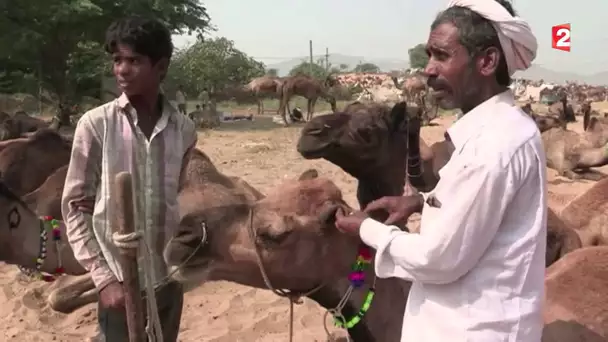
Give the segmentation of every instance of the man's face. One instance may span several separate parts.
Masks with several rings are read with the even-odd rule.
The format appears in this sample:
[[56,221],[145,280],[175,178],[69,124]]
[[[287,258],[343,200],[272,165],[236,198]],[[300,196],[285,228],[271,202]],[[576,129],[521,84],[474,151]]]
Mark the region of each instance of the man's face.
[[118,44],[117,50],[113,55],[113,72],[120,90],[130,96],[145,94],[148,90],[158,86],[164,71],[164,64],[162,60],[154,64],[147,56],[140,55],[127,46]]
[[426,47],[427,52],[429,56],[429,61],[425,69],[425,73],[428,77],[428,84],[432,89],[432,94],[436,99],[442,108],[447,109],[462,108],[463,104],[467,104],[472,94],[474,97],[478,90],[478,78],[477,73],[466,48],[460,44],[459,39],[458,30],[452,23],[444,23],[437,26],[430,34]]

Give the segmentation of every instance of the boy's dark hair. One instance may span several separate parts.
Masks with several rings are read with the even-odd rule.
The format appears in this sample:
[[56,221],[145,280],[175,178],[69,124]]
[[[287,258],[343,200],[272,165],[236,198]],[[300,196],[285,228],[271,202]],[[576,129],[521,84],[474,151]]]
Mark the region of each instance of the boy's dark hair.
[[104,48],[107,53],[111,54],[116,53],[119,45],[125,45],[130,47],[134,52],[148,57],[151,61],[154,64],[164,57],[170,60],[173,52],[173,46],[170,32],[166,26],[158,20],[136,16],[131,16],[116,21],[111,24],[106,31],[106,38]]
[[[468,51],[471,57],[489,47],[496,47],[501,53],[501,57],[496,72],[496,78],[499,85],[504,86],[508,86],[511,82],[506,61],[502,47],[495,29],[491,22],[472,10],[462,7],[452,7],[440,13],[431,26],[431,31],[439,25],[447,22],[451,23],[458,29],[460,42]],[[512,16],[516,15],[511,3],[507,0],[495,0],[507,10]]]

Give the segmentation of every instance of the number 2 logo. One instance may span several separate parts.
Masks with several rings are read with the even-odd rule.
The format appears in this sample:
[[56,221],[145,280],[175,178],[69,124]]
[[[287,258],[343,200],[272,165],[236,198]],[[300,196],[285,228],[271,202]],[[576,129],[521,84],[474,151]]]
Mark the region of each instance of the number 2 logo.
[[570,52],[571,50],[571,24],[563,24],[557,25],[552,27],[552,34],[551,38],[552,44],[552,48],[555,49]]

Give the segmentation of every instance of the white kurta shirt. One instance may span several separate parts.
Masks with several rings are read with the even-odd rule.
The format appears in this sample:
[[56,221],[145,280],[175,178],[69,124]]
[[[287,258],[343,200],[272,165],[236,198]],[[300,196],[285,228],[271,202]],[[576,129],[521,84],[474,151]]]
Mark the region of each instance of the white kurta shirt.
[[455,147],[454,153],[449,161],[439,172],[441,178],[435,189],[428,196],[434,196],[437,201],[427,201],[423,208],[420,234],[411,234],[367,218],[361,226],[360,235],[363,242],[377,250],[375,258],[375,270],[379,278],[398,277],[413,282],[405,310],[401,342],[537,342],[541,341],[544,286],[547,208],[546,193],[546,162],[540,134],[534,122],[515,103],[510,90],[493,97],[475,108],[450,127],[448,132]]

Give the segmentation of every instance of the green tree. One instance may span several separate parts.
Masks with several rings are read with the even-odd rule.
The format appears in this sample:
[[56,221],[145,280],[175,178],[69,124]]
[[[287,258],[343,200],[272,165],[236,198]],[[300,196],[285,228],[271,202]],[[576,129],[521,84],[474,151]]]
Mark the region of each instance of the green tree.
[[339,72],[344,72],[348,71],[349,67],[349,65],[342,63],[341,63],[338,68],[341,71]]
[[229,86],[234,86],[248,83],[251,79],[265,74],[265,67],[263,63],[255,60],[236,48],[234,42],[223,37],[205,40],[200,39],[188,48],[178,51],[171,64],[167,80],[168,86],[183,85],[186,92],[191,95],[198,95],[205,87],[214,91],[219,91]]
[[423,68],[427,65],[429,58],[426,52],[425,44],[419,44],[408,50],[409,59],[411,68]]
[[276,77],[278,76],[278,69],[274,68],[270,68],[266,70],[266,74],[267,76]]
[[[155,17],[164,22],[175,33],[193,33],[201,36],[211,28],[206,8],[196,1],[190,0],[125,1],[103,0],[48,0],[43,2],[35,0],[1,1],[0,4],[0,43],[0,63],[12,65],[11,72],[17,71],[26,74],[35,75],[43,87],[55,95],[59,104],[64,104],[76,101],[81,82],[90,83],[92,79],[98,79],[99,73],[105,70],[98,67],[103,54],[100,47],[103,40],[105,31],[111,22],[129,13]],[[69,113],[62,113],[62,121],[69,125]]]
[[378,73],[380,72],[380,68],[376,65],[372,63],[361,63],[363,64],[358,64],[353,70],[353,72],[364,73]]
[[321,64],[317,63],[310,64],[310,62],[306,61],[302,61],[301,63],[290,70],[289,75],[292,76],[298,74],[305,74],[315,78],[321,79],[327,77],[328,74],[325,69]]

